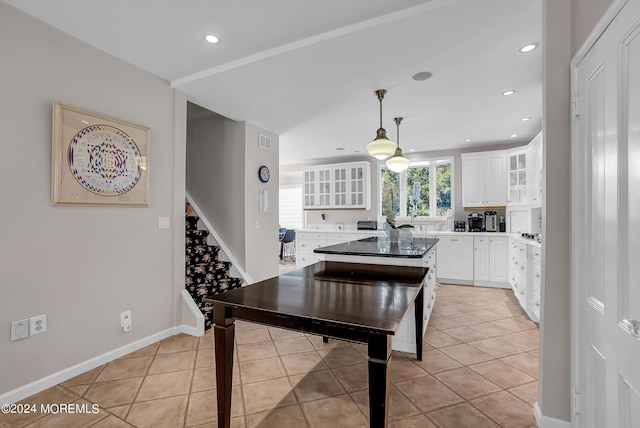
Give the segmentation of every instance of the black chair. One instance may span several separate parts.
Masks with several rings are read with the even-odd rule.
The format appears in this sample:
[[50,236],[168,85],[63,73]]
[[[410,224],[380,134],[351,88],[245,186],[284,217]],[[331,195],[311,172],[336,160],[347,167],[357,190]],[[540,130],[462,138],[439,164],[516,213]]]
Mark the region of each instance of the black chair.
[[[281,250],[282,256],[281,258],[282,264],[285,264],[287,255],[287,244],[291,243],[295,241],[295,230],[291,229],[287,229],[285,233],[283,238],[281,240]],[[294,260],[293,256],[290,255],[291,260]]]
[[279,237],[278,238],[280,243],[280,247],[279,256],[280,261],[284,260],[283,259],[284,244],[282,242],[285,235],[285,231],[288,229],[280,227],[278,233],[279,233]]

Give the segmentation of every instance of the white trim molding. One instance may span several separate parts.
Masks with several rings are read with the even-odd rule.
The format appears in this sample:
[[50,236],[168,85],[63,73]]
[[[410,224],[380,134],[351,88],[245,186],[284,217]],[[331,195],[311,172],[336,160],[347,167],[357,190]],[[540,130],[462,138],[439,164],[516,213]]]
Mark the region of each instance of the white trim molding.
[[102,365],[171,336],[175,334],[176,328],[167,329],[121,347],[110,351],[35,381],[0,395],[0,404],[11,404],[33,395]]
[[[195,321],[195,326],[185,324],[184,319],[182,320],[182,324],[176,327],[174,334],[183,333],[198,337],[204,335],[204,316],[187,290],[183,289],[181,292],[183,303],[187,307],[188,311],[192,316]],[[184,309],[183,311],[183,319],[186,315]]]
[[185,192],[185,196],[190,205],[191,205],[209,232],[216,242],[220,247],[222,252],[227,256],[232,264],[232,267],[236,269],[241,277],[243,278],[246,285],[252,284],[255,282],[247,272],[242,268],[240,264],[220,237],[204,215],[201,215],[202,211],[194,201],[188,192]]
[[571,428],[571,423],[566,421],[557,419],[542,415],[538,402],[536,402],[533,408],[536,421],[539,428]]

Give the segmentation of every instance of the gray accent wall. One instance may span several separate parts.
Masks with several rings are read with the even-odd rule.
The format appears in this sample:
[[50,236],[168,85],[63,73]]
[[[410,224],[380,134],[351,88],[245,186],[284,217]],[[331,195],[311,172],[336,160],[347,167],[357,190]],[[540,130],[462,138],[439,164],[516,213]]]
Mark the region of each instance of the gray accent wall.
[[[186,126],[186,97],[170,88],[167,82],[113,57],[0,2],[0,122],[2,155],[0,159],[1,202],[0,219],[0,395],[145,338],[172,330],[180,318],[180,290],[184,288],[184,130]],[[52,206],[50,202],[51,164],[52,105],[54,100],[150,128],[149,187],[149,206]],[[48,332],[15,342],[10,342],[10,322],[40,315],[48,314]],[[125,334],[120,327],[120,312],[132,310],[133,331]],[[158,217],[171,217],[170,230],[158,229]]]

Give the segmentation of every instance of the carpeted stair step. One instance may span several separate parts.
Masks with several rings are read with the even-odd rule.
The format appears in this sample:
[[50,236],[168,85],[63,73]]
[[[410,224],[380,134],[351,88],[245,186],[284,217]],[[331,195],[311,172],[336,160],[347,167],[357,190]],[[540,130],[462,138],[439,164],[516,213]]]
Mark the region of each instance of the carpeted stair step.
[[204,330],[206,331],[210,329],[213,325],[213,305],[209,303],[205,303],[203,302],[199,304],[198,305],[198,306],[204,317]]
[[196,303],[201,303],[203,298],[209,295],[218,294],[241,287],[243,283],[243,280],[239,278],[224,278],[226,279],[216,280],[209,284],[187,284],[186,288]]
[[186,246],[193,246],[208,245],[208,241],[209,231],[205,230],[187,230],[185,234],[185,242]]
[[197,230],[197,224],[199,220],[199,216],[188,216],[188,214],[185,218],[185,229],[188,231],[193,230]]
[[186,284],[200,284],[211,283],[211,281],[229,278],[229,270],[231,267],[231,263],[224,261],[215,261],[217,262],[191,265],[186,266]]
[[215,262],[217,261],[217,257],[220,247],[213,245],[199,245],[197,246],[186,246],[185,251],[185,263],[188,265],[192,265]]

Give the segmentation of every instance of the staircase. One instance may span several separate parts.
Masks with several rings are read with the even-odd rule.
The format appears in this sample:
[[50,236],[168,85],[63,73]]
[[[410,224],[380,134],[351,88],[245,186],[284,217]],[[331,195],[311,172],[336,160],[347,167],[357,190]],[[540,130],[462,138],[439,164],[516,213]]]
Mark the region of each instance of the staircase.
[[213,306],[202,301],[203,297],[213,294],[217,294],[243,286],[242,285],[244,279],[229,277],[230,262],[218,260],[218,253],[221,247],[208,244],[209,231],[197,229],[199,217],[192,215],[191,207],[186,203],[185,232],[185,256],[186,270],[185,287],[205,317],[205,331],[211,328],[213,321]]

